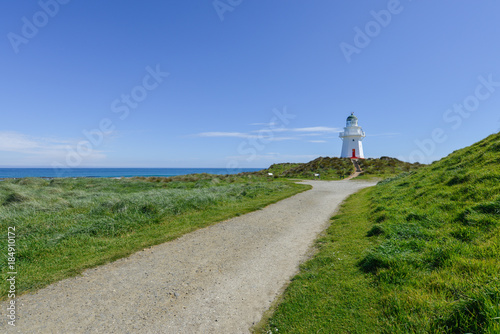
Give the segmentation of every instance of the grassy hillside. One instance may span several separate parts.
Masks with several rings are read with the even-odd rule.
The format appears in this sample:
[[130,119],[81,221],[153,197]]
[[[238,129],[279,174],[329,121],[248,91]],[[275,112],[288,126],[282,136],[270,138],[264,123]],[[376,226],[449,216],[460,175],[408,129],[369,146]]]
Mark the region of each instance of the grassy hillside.
[[384,236],[382,243],[368,254],[360,263],[363,270],[372,274],[384,296],[381,301],[385,311],[385,324],[400,331],[407,329],[461,333],[500,332],[500,134],[495,134],[474,145],[455,152],[446,158],[414,173],[384,182],[373,190],[371,201],[374,225],[369,235],[380,234]]
[[338,179],[342,177],[346,177],[353,173],[354,173],[354,168],[350,159],[340,158],[320,157],[307,163],[293,164],[276,164],[271,166],[268,171],[282,177],[311,179],[315,178],[315,173],[320,174],[321,179]]
[[[278,177],[309,179],[314,179],[316,174],[320,174],[321,179],[326,180],[336,180],[344,178],[350,175],[355,171],[350,158],[324,157],[320,157],[307,163],[288,163],[274,164],[267,169],[255,173],[259,175],[267,175],[267,173],[272,173]],[[362,177],[387,177],[396,175],[400,173],[415,170],[423,166],[417,163],[413,164],[401,161],[395,158],[383,157],[379,159],[360,159],[359,163],[363,171]]]
[[[500,333],[500,134],[495,134],[469,147],[455,152],[438,162],[382,182],[374,187],[355,195],[347,201],[324,238],[320,240],[318,255],[302,267],[301,273],[288,288],[283,301],[264,329],[290,333],[330,332],[345,333]],[[294,307],[308,302],[307,307]]]
[[[0,248],[7,253],[8,227],[15,227],[15,267],[20,274],[16,282],[17,294],[35,290],[60,279],[78,274],[84,269],[111,261],[152,245],[167,241],[194,230],[234,216],[255,210],[309,188],[288,182],[256,177],[218,176],[205,174],[170,178],[123,179],[119,180],[109,179],[73,178],[48,180],[33,178],[0,181],[0,221],[1,229]],[[1,279],[5,281],[8,261],[0,261]],[[1,284],[0,299],[5,298],[8,284]]]
[[410,163],[401,161],[395,158],[387,157],[382,157],[378,159],[367,158],[369,159],[362,159],[358,160],[360,166],[363,171],[362,175],[369,176],[376,176],[385,178],[392,175],[393,176],[399,174],[403,172],[408,172],[416,170],[424,166],[424,165],[417,163]]

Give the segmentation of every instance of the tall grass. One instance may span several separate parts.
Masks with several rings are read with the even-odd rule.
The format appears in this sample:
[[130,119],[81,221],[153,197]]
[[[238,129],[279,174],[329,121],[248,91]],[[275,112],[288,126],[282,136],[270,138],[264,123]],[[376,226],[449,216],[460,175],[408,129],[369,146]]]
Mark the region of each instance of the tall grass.
[[[58,179],[48,180],[32,178],[5,181],[0,183],[0,215],[1,225],[0,248],[6,250],[8,226],[16,226],[16,261],[19,277],[17,288],[19,292],[36,289],[58,279],[78,273],[85,268],[104,263],[145,247],[174,238],[182,234],[222,219],[252,210],[305,189],[301,186],[285,182],[257,179],[250,182],[247,178],[226,179],[222,177],[197,176],[188,181],[166,180],[110,179]],[[0,261],[1,272],[6,275],[7,260]],[[6,297],[6,286],[2,285],[1,296]]]

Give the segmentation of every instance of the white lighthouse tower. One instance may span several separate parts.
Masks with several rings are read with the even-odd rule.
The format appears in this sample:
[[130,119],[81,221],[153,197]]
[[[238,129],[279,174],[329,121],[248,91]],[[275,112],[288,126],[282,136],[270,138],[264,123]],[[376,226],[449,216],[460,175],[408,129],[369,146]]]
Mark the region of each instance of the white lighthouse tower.
[[346,126],[343,132],[340,133],[339,136],[343,141],[342,151],[341,154],[341,158],[359,158],[364,159],[364,155],[363,150],[362,141],[365,136],[365,134],[360,126],[358,126],[358,118],[352,112],[351,115],[347,118],[346,122]]

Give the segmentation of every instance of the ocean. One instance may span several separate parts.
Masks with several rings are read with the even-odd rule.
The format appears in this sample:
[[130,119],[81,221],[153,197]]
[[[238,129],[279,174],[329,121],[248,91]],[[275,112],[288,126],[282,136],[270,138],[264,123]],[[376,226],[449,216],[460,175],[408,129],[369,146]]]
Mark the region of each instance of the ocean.
[[0,168],[0,178],[12,178],[35,177],[47,178],[64,177],[103,177],[107,178],[116,177],[155,176],[167,177],[172,176],[192,174],[205,173],[222,175],[223,174],[234,174],[242,172],[251,172],[261,170],[261,168],[243,168],[232,170],[225,168],[66,168],[62,169],[50,168]]

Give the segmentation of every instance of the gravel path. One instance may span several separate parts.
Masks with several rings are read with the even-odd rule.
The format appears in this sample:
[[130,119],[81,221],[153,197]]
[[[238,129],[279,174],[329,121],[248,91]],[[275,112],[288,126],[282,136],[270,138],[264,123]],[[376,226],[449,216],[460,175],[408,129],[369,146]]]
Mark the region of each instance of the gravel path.
[[[41,333],[249,333],[249,328],[257,322],[296,272],[299,264],[306,259],[308,251],[319,233],[327,227],[329,219],[346,196],[375,183],[360,181],[308,181],[314,188],[262,209],[188,234],[176,240],[141,251],[131,256],[97,268],[86,270],[81,276],[61,281],[35,293],[17,298],[16,303],[18,307],[16,327],[8,326],[5,315],[0,322],[0,332]],[[1,305],[3,315],[8,305],[4,301]]]

